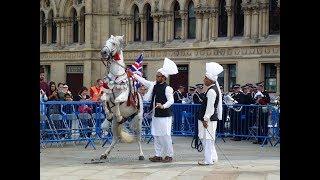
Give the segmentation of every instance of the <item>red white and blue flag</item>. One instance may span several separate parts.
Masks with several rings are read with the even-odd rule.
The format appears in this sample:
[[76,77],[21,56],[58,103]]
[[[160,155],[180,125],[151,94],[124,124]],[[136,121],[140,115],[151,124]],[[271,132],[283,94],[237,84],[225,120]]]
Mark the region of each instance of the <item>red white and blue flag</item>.
[[137,74],[141,76],[143,75],[143,70],[142,72],[143,68],[143,64],[142,66],[143,60],[143,53],[141,53],[139,57],[135,60],[135,63],[131,65],[130,69],[132,72]]
[[[134,64],[133,64],[129,67],[132,72],[136,74],[137,74],[142,77],[143,73],[143,53],[141,53],[137,59],[136,59]],[[139,88],[141,85],[137,80],[136,83],[136,88]]]

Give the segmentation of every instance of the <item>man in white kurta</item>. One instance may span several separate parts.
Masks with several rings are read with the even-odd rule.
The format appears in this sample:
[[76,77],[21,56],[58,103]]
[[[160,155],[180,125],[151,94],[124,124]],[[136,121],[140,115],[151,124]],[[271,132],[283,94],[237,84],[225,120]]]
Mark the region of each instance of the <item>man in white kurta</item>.
[[[152,111],[151,134],[153,135],[154,139],[155,156],[148,159],[153,162],[162,162],[166,163],[168,162],[172,162],[174,153],[173,154],[173,149],[171,135],[172,117],[172,113],[169,108],[174,102],[173,91],[172,87],[166,85],[166,79],[169,75],[177,73],[177,67],[171,60],[165,59],[164,67],[158,70],[156,77],[156,81],[148,81],[137,74],[133,74],[133,77],[148,88],[148,90],[144,97],[146,101],[151,101],[152,105]],[[162,104],[158,102],[165,99]],[[176,66],[173,69],[175,70],[171,70],[172,66]],[[162,95],[160,100],[159,94],[163,94]],[[161,109],[161,112],[158,111],[157,108]],[[162,156],[166,156],[163,160]],[[164,93],[158,91],[165,91]],[[154,87],[158,88],[160,89],[155,89]],[[161,116],[166,116],[164,117],[158,117]]]
[[204,160],[197,163],[200,165],[212,165],[213,163],[218,161],[218,156],[214,145],[215,141],[216,132],[217,124],[217,120],[222,120],[222,97],[220,89],[217,80],[217,75],[222,72],[223,68],[218,67],[221,65],[215,63],[207,63],[207,72],[204,80],[204,84],[209,88],[206,94],[206,98],[202,107],[206,107],[203,117],[199,117],[198,125],[199,131],[198,135],[202,142],[204,147]]

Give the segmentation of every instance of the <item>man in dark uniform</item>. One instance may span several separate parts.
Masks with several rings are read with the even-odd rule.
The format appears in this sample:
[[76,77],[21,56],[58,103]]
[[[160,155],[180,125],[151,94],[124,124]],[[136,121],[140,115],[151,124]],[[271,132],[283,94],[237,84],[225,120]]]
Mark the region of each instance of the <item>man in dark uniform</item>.
[[243,104],[245,100],[244,97],[245,99],[243,92],[240,91],[240,84],[234,84],[233,89],[233,93],[231,95],[232,98],[238,102],[238,104]]
[[193,104],[193,96],[195,92],[195,90],[196,88],[191,86],[190,85],[189,90],[187,94],[187,99],[186,97],[187,101],[186,103],[191,104]]
[[225,108],[224,95],[225,95],[223,86],[220,85],[220,89],[222,100],[222,107],[223,105],[222,111],[223,117],[222,115],[222,120],[220,121],[218,121],[217,128],[217,133],[219,134],[223,134],[225,133],[225,129],[224,127],[226,120],[226,118],[227,108]]
[[[202,104],[203,100],[205,96],[206,95],[202,92],[203,90],[203,84],[196,84],[196,90],[193,96],[193,103],[196,104]],[[195,147],[197,150],[200,144],[199,138],[198,135],[198,118],[194,118],[195,131],[194,135]],[[195,117],[198,117],[199,115],[198,111],[197,113],[196,111]]]
[[[231,109],[230,112],[231,113],[230,118],[231,122],[230,125],[231,129],[231,133],[235,134],[236,135],[243,135],[242,133],[242,129],[243,123],[241,117],[241,111],[239,111],[239,112],[233,109]],[[238,102],[236,103],[240,105],[238,106],[234,106],[234,108],[239,109],[241,104],[242,106],[245,102],[245,95],[240,90],[240,84],[234,84],[233,88],[233,92],[231,95],[232,98]],[[241,137],[237,136],[231,140],[237,141],[241,141]]]
[[197,87],[195,94],[194,92],[193,100],[194,104],[201,104],[204,98],[203,88],[203,84],[196,84],[196,88]]
[[248,105],[253,104],[254,104],[254,101],[251,95],[249,87],[250,84],[245,84],[247,85],[242,86],[244,99],[243,104],[245,105],[247,105],[242,107],[242,112],[244,112],[243,116],[242,117],[246,119],[242,119],[242,127],[241,125],[242,130],[242,134],[245,135],[249,135],[249,130],[248,128],[252,126],[252,122],[253,122],[251,118],[252,116],[253,115],[249,113],[252,112],[252,107]]
[[254,104],[253,98],[254,100],[254,94],[253,90],[254,88],[253,84],[249,83],[246,84],[246,85],[248,88],[248,94],[250,94],[252,100],[251,104]]
[[[257,125],[258,123],[258,136],[267,136],[268,134],[268,115],[269,115],[267,106],[270,102],[270,98],[269,94],[264,88],[263,82],[261,82],[256,84],[257,86],[257,94],[256,92],[255,97],[256,103],[260,106],[258,107],[259,111],[259,115]],[[252,143],[257,144],[262,144],[264,139],[265,138],[258,138],[258,141],[255,141]],[[267,144],[267,141],[265,141],[264,144]]]
[[174,103],[182,103],[183,98],[184,98],[182,94],[183,92],[184,94],[184,86],[179,86],[178,90],[174,92]]
[[250,88],[248,84],[247,84],[243,86],[242,86],[244,97],[244,99],[243,104],[248,105],[253,104],[254,100],[253,102],[253,98],[250,92],[250,91],[249,87]]

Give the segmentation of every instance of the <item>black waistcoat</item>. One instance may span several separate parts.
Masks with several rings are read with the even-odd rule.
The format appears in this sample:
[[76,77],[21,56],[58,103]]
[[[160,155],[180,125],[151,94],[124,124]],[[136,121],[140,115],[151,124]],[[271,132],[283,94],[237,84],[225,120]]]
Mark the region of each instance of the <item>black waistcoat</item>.
[[[153,104],[159,103],[164,104],[168,101],[167,100],[165,93],[165,90],[167,86],[167,83],[165,82],[162,84],[157,83],[154,87],[153,89],[151,103],[150,105],[150,109],[153,109]],[[163,109],[157,108],[155,110],[155,117],[168,117],[172,116],[172,112],[170,107],[168,108]]]
[[207,99],[207,94],[210,89],[213,89],[215,91],[216,95],[216,97],[214,105],[214,114],[210,117],[210,121],[217,121],[219,120],[218,117],[217,109],[219,100],[219,92],[217,87],[216,84],[212,84],[214,85],[210,87],[205,94],[205,96],[202,103],[201,102],[201,106],[199,114],[199,120],[203,121],[203,117],[204,117],[207,106],[207,102],[208,98]]

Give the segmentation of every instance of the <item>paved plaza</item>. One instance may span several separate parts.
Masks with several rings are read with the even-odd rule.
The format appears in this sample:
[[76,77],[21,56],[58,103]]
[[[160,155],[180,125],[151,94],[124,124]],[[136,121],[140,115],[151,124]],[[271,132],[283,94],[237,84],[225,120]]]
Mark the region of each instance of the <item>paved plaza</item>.
[[89,146],[86,150],[83,143],[77,144],[68,143],[61,148],[54,145],[45,149],[41,149],[40,158],[40,176],[42,180],[96,180],[119,179],[180,179],[186,180],[190,179],[235,180],[280,180],[280,145],[273,147],[269,144],[261,147],[248,141],[241,141],[237,142],[227,139],[224,143],[221,139],[217,139],[217,143],[227,157],[236,168],[232,167],[222,153],[220,149],[216,146],[217,152],[220,160],[213,166],[198,166],[197,161],[203,159],[203,152],[200,153],[196,150],[190,147],[192,137],[173,137],[173,146],[175,154],[173,163],[152,163],[147,159],[154,154],[153,143],[147,144],[144,141],[142,145],[146,159],[142,161],[138,161],[139,152],[137,143],[127,144],[121,143],[116,146],[109,156],[108,162],[97,164],[84,164],[93,158],[97,158],[104,152],[108,145],[107,143],[103,149],[98,141],[96,144],[96,150]]

